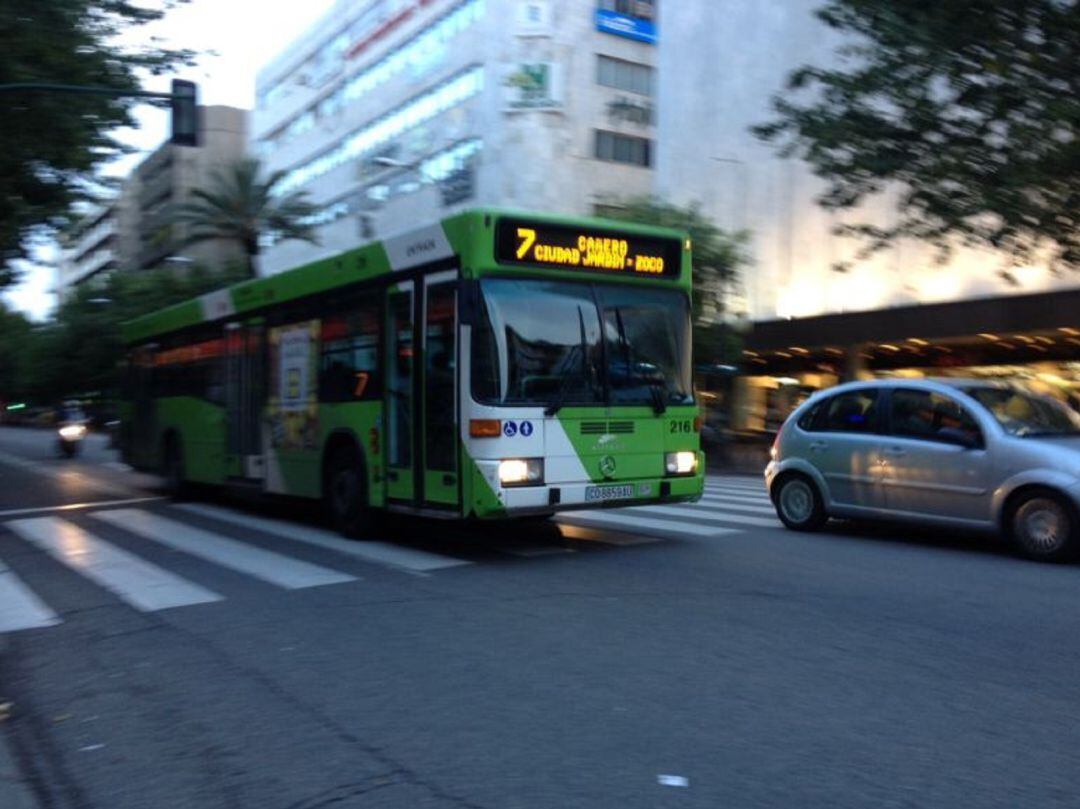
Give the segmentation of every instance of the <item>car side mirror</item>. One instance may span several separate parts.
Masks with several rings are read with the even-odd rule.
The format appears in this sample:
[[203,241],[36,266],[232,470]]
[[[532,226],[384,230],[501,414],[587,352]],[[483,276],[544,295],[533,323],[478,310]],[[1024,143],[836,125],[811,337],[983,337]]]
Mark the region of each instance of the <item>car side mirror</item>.
[[968,432],[952,427],[941,428],[937,433],[937,438],[947,443],[953,444],[968,449],[975,449],[981,447],[981,442],[978,437]]

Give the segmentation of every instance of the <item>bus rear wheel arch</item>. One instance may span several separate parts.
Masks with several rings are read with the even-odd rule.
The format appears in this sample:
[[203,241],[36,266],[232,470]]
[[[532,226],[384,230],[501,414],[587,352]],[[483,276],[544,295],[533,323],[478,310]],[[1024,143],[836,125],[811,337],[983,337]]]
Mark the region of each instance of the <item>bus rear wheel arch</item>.
[[323,498],[329,519],[335,529],[347,537],[360,538],[368,535],[373,526],[373,515],[368,503],[368,487],[363,454],[355,441],[348,437],[334,437],[328,444],[324,454],[323,467]]
[[173,498],[180,499],[187,494],[188,488],[182,441],[178,433],[174,430],[169,430],[163,437],[162,441],[161,462],[161,472],[166,493]]

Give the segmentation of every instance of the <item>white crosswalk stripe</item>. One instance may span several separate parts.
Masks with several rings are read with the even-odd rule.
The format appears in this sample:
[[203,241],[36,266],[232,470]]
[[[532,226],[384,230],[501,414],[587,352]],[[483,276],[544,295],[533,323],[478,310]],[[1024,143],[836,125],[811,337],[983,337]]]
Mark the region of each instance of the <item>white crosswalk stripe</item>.
[[253,529],[280,538],[312,545],[365,560],[417,572],[426,572],[470,564],[469,561],[380,542],[368,541],[357,542],[348,540],[335,533],[313,527],[245,514],[216,506],[201,504],[180,504],[175,508],[234,525]]
[[588,525],[593,528],[673,536],[681,534],[687,535],[717,537],[751,528],[776,528],[781,526],[763,483],[759,479],[746,477],[730,478],[709,477],[706,482],[704,494],[698,503],[634,506],[619,509],[565,514],[556,518],[560,523]]
[[627,512],[648,515],[661,515],[676,518],[674,522],[682,527],[677,520],[692,520],[696,522],[722,526],[727,525],[745,525],[757,527],[779,527],[779,520],[734,513],[723,509],[719,511],[696,506],[644,506],[626,509]]
[[149,540],[254,577],[287,589],[297,589],[353,581],[356,577],[268,551],[155,514],[133,509],[117,509],[93,513],[93,517]]
[[734,531],[697,524],[685,523],[670,519],[651,518],[637,514],[633,514],[621,509],[619,511],[589,512],[575,512],[559,515],[556,519],[561,523],[599,527],[614,527],[624,530],[628,529],[638,533],[667,535],[720,536]]
[[775,514],[774,506],[766,505],[767,501],[760,503],[734,499],[726,497],[718,497],[705,495],[701,500],[699,505],[703,508],[715,508],[733,512],[738,512],[756,514]]
[[80,526],[57,517],[42,517],[12,521],[7,524],[12,531],[65,565],[104,587],[140,611],[152,611],[221,600],[220,595],[177,576],[84,530]]
[[62,623],[60,618],[31,590],[22,582],[10,568],[0,562],[0,633],[52,626]]

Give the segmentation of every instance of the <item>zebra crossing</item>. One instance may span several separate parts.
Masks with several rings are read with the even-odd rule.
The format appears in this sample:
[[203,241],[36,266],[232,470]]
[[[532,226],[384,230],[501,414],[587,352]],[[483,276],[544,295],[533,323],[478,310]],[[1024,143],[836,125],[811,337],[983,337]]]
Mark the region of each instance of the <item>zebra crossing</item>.
[[704,494],[699,503],[672,505],[655,505],[586,512],[572,512],[556,517],[558,523],[624,531],[632,530],[636,533],[662,538],[696,537],[700,538],[721,537],[742,532],[749,528],[777,528],[781,526],[762,480],[757,477],[708,477]]
[[[223,602],[228,597],[157,563],[160,558],[175,559],[177,555],[219,567],[279,590],[294,591],[360,581],[356,563],[422,576],[478,563],[476,559],[454,555],[454,544],[446,554],[395,543],[372,541],[353,542],[325,529],[205,503],[162,504],[118,501],[75,514],[60,507],[50,514],[11,515],[0,522],[0,633],[54,626],[65,620],[4,561],[3,553],[14,537],[142,613]],[[516,531],[489,550],[526,559],[576,552],[582,547],[640,545],[668,540],[721,538],[754,528],[779,526],[761,482],[748,478],[709,478],[701,503],[661,505],[566,513],[556,517],[554,535],[562,534],[563,542],[521,540]],[[319,564],[290,553],[295,548],[301,556],[311,549],[320,556]],[[121,546],[113,536],[126,537]]]

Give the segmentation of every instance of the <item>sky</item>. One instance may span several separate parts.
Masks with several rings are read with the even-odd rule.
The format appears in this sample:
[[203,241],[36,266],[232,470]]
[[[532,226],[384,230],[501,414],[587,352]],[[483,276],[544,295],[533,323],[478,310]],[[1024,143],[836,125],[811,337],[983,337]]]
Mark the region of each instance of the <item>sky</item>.
[[[203,54],[194,67],[182,70],[176,77],[198,82],[201,103],[208,105],[222,104],[250,109],[254,106],[255,76],[260,67],[273,58],[332,6],[335,0],[191,0],[186,4],[171,11],[158,24],[132,29],[130,42],[148,42],[154,35],[163,38],[166,44],[196,50]],[[55,270],[47,265],[25,266],[23,282],[3,295],[5,303],[39,320],[45,318],[55,305]],[[140,128],[119,131],[121,139],[139,151],[104,169],[104,174],[124,176],[167,137],[169,121],[167,110],[140,108],[136,113]],[[145,89],[167,91],[171,76],[146,81]],[[56,260],[56,249],[40,250],[40,260],[46,264]]]

